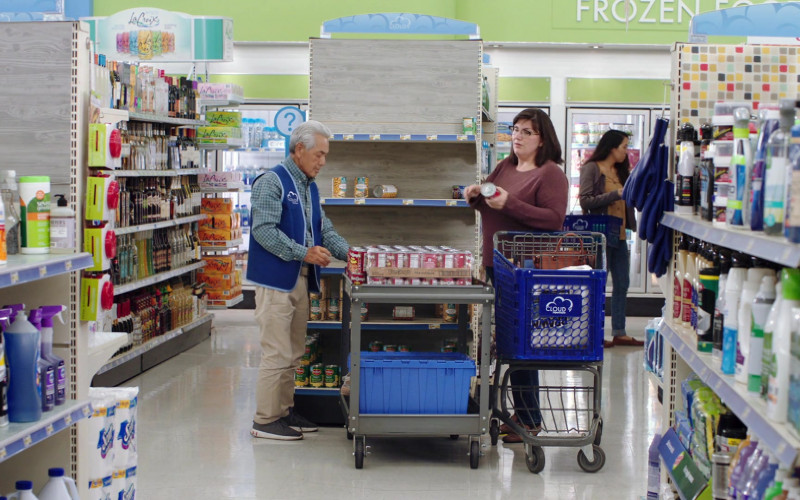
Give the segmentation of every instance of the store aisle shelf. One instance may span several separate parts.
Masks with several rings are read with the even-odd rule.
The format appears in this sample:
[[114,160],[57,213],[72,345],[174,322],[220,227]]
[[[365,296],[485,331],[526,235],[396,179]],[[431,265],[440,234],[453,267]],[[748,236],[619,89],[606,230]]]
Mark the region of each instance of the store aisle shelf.
[[201,249],[203,252],[210,251],[224,251],[230,249],[235,248],[244,243],[243,237],[238,239],[225,241],[200,241]]
[[158,115],[149,113],[129,112],[129,120],[168,124],[182,126],[203,126],[209,124],[204,120],[196,120]]
[[[435,330],[452,330],[457,331],[459,327],[458,323],[446,323],[433,318],[421,318],[413,320],[394,320],[388,319],[368,320],[361,323],[361,330],[382,330],[380,331],[395,330],[407,331],[414,330],[424,331]],[[341,321],[309,321],[307,325],[309,329],[328,330],[340,330],[342,326]]]
[[128,342],[128,334],[123,332],[98,332],[90,336],[87,362],[89,367],[87,371],[92,376],[104,365],[108,362],[111,357],[124,345]]
[[707,384],[738,417],[748,427],[748,431],[756,435],[777,457],[784,466],[788,467],[793,465],[800,449],[800,438],[787,424],[777,424],[766,418],[766,405],[759,395],[748,392],[745,385],[736,382],[733,377],[721,373],[718,361],[713,360],[711,354],[698,352],[696,348],[697,337],[690,332],[670,325],[668,321],[663,321],[660,330],[665,339],[703,382]]
[[153,170],[115,170],[108,172],[117,177],[171,177],[191,175],[199,175],[197,174],[208,172],[208,170],[200,168],[189,168],[185,169]]
[[[197,142],[197,148],[203,150],[224,150],[241,148],[245,141],[241,138],[228,138],[224,141],[216,142]],[[201,141],[203,139],[198,139]]]
[[172,227],[195,222],[205,219],[208,216],[204,214],[198,214],[169,220],[118,228],[114,228],[114,233],[119,236],[120,235],[135,233],[142,231],[152,230],[156,229]]
[[201,185],[201,193],[218,193],[235,192],[239,192],[245,189],[245,184],[240,181],[238,182],[230,182],[223,184],[225,185],[205,186]]
[[203,98],[199,99],[198,103],[201,108],[233,107],[241,105],[245,100],[243,96],[233,94],[229,94],[224,98]]
[[334,134],[331,140],[334,142],[342,141],[363,142],[371,142],[375,141],[388,142],[443,142],[464,143],[473,146],[476,136],[472,134],[373,134],[357,133],[355,134]]
[[340,388],[338,387],[333,388],[323,387],[305,387],[295,386],[295,394],[302,395],[314,396],[333,397],[340,397]]
[[115,357],[106,363],[97,370],[98,375],[108,371],[129,361],[160,345],[185,333],[204,323],[212,321],[213,314],[207,314],[181,327],[172,330],[150,340],[120,355]]
[[200,261],[179,268],[164,272],[126,284],[118,285],[114,285],[114,295],[116,296],[135,290],[158,283],[165,280],[182,275],[188,272],[204,267],[206,263],[202,261]]
[[244,300],[244,295],[240,294],[228,300],[208,300],[207,308],[211,310],[222,309],[226,309],[234,306],[240,303]]
[[87,418],[93,413],[90,401],[81,401],[67,400],[64,404],[44,413],[39,421],[28,423],[11,423],[5,427],[0,427],[0,463],[5,460],[47,439],[53,435],[71,426],[82,419]]
[[800,266],[800,245],[794,244],[781,237],[766,236],[761,232],[755,232],[748,230],[739,230],[715,226],[711,222],[704,220],[697,216],[673,213],[665,213],[662,219],[662,224],[676,230],[711,243],[742,252],[792,268]]
[[417,199],[395,198],[322,198],[322,204],[328,206],[405,206],[428,207],[449,207],[468,208],[469,204],[465,200],[459,199]]
[[0,266],[0,288],[21,284],[51,277],[87,268],[93,266],[93,259],[90,253],[83,252],[74,254],[8,255],[6,266]]
[[246,148],[236,148],[231,151],[236,152],[243,153],[241,152],[250,153],[284,153],[286,148],[280,147],[281,148],[269,147],[250,147]]

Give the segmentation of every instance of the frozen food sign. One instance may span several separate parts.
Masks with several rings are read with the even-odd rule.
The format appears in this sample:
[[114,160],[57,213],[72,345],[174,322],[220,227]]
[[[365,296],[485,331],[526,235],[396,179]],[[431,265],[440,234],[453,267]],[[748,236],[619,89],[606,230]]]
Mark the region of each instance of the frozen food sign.
[[90,24],[90,35],[96,45],[96,51],[107,56],[110,60],[127,61],[179,62],[198,61],[231,61],[233,56],[233,27],[231,19],[220,17],[197,17],[182,13],[153,8],[135,8],[119,12],[107,17],[96,17],[83,19]]
[[[656,27],[663,29],[685,29],[693,16],[706,12],[733,7],[747,6],[773,2],[775,0],[573,0],[572,6],[578,25],[593,28],[601,27],[617,28],[621,25],[628,29],[652,29]],[[556,11],[556,4],[563,3],[559,0],[554,5],[554,15],[559,15]],[[563,1],[565,8],[569,4]],[[558,11],[564,8],[558,7]]]

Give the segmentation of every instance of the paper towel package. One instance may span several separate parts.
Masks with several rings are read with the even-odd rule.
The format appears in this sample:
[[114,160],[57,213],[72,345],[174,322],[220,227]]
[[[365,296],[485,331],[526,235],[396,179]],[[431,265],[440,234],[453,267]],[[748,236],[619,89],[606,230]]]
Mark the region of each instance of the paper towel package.
[[112,497],[112,478],[110,475],[102,480],[89,481],[88,500],[108,500],[115,497]]
[[110,457],[109,465],[112,469],[108,472],[125,471],[137,465],[138,459],[136,433],[136,426],[139,387],[120,387],[118,388],[90,388],[90,398],[96,395],[98,399],[114,406],[113,413],[113,433],[106,434],[113,437],[114,442],[112,447],[113,453]]
[[102,483],[105,478],[110,478],[113,471],[115,426],[114,418],[116,407],[116,400],[96,388],[89,388],[89,396],[93,409],[93,414],[88,420],[89,434],[95,445],[89,457],[88,474],[90,485],[98,482]]

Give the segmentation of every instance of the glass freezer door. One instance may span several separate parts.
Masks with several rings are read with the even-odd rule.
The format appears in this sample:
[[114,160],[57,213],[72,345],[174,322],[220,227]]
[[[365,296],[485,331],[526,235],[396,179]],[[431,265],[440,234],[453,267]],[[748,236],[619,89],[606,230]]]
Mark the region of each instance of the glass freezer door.
[[[565,154],[566,170],[570,185],[568,213],[582,214],[579,200],[580,178],[580,167],[590,157],[603,134],[610,129],[621,130],[629,134],[628,153],[632,170],[638,163],[648,138],[651,118],[649,109],[581,108],[569,108],[567,112],[567,128]],[[636,233],[628,230],[627,237],[630,254],[630,282],[629,293],[637,293],[641,294],[646,292],[645,268],[643,264],[646,263],[645,242],[637,238]],[[611,289],[611,280],[609,279],[607,288]]]

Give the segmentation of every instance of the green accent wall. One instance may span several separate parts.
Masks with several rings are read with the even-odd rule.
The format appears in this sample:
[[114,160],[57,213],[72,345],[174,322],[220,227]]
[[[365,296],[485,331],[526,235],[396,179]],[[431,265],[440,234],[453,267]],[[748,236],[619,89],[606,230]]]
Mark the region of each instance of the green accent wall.
[[550,99],[550,91],[551,79],[547,77],[500,77],[498,85],[498,101],[523,102],[548,102]]
[[[692,14],[733,6],[740,0],[546,0],[397,0],[234,0],[224,3],[208,0],[163,0],[156,2],[159,8],[195,15],[224,16],[234,20],[234,36],[237,41],[304,41],[319,35],[322,22],[344,16],[384,12],[404,12],[426,14],[458,19],[479,24],[482,39],[489,41],[648,44],[668,44],[687,40],[689,21]],[[94,16],[106,16],[126,9],[143,6],[141,0],[94,0]],[[766,0],[748,0],[755,5]]]
[[274,101],[287,100],[308,100],[309,80],[309,75],[259,75],[237,74],[213,74],[208,76],[211,83],[234,83],[243,87],[245,99],[262,99]]
[[638,104],[663,104],[666,98],[668,104],[670,97],[669,80],[655,79],[628,79],[606,78],[568,78],[566,82],[566,103],[609,103],[607,102]]

